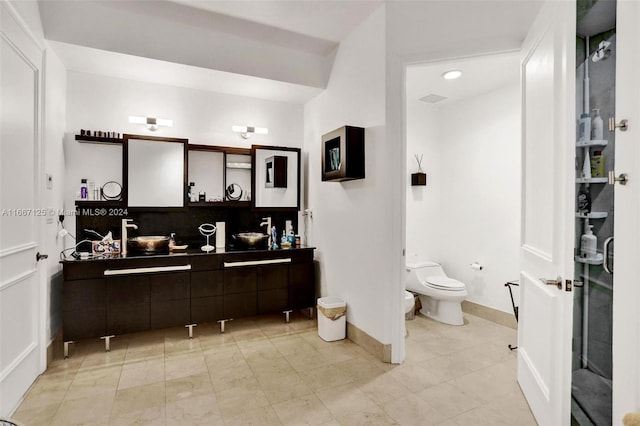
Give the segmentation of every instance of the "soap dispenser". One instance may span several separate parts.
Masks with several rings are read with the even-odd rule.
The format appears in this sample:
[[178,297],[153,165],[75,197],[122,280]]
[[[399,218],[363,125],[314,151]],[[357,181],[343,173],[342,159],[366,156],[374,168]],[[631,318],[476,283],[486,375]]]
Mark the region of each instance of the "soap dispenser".
[[593,225],[587,225],[586,228],[587,228],[586,233],[582,235],[581,240],[581,257],[589,259],[593,259],[597,257],[597,237],[592,233]]

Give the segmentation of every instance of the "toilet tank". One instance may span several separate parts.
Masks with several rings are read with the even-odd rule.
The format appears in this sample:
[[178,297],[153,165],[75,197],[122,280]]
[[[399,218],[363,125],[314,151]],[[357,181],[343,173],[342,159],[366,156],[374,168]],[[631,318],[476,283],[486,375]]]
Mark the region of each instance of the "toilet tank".
[[426,277],[433,276],[446,276],[440,264],[436,262],[430,261],[423,261],[414,261],[406,263],[407,277],[407,282],[411,281],[412,282],[423,283]]

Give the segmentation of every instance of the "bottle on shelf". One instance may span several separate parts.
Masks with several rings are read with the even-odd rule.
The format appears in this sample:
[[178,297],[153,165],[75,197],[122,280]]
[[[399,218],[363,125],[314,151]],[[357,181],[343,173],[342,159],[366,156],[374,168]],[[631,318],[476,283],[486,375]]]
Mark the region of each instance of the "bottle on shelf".
[[597,237],[592,233],[593,225],[586,225],[587,230],[581,237],[581,257],[588,259],[595,259],[597,255]]
[[591,209],[591,199],[589,190],[586,188],[581,188],[578,193],[577,202],[578,209],[579,213],[586,214],[590,213]]
[[591,118],[588,113],[584,113],[580,115],[579,128],[579,141],[586,142],[590,140],[591,122]]
[[605,177],[605,160],[601,150],[596,150],[591,157],[591,177]]
[[81,194],[80,198],[83,200],[87,200],[88,196],[88,191],[87,180],[88,179],[84,178],[82,180],[81,178],[80,194]]
[[591,140],[603,140],[603,121],[599,113],[599,109],[594,107],[593,112],[593,116],[591,119]]

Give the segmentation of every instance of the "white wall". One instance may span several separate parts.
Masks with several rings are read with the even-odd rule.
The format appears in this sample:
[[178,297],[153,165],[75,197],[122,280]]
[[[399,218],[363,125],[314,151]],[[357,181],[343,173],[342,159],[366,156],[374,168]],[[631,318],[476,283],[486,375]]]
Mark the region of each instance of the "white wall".
[[[441,171],[445,169],[441,159],[442,129],[438,106],[409,98],[406,107],[407,124],[406,135],[407,140],[406,209],[406,248],[407,256],[418,254],[432,258],[439,255],[440,242],[442,233],[439,225],[441,218],[441,201],[442,197],[441,188],[444,177]],[[411,173],[418,172],[418,164],[415,158],[415,154],[422,157],[422,169],[427,175],[427,186],[411,186]]]
[[[337,53],[332,74],[326,91],[307,103],[304,110],[305,142],[304,148],[308,155],[307,181],[308,191],[307,207],[313,211],[313,218],[307,221],[308,244],[317,247],[316,257],[319,261],[320,296],[336,296],[346,299],[348,307],[347,320],[382,343],[391,343],[391,325],[387,313],[388,291],[400,285],[392,279],[389,242],[394,228],[390,206],[393,188],[391,176],[397,168],[390,155],[395,145],[386,139],[385,122],[385,6],[378,9],[342,42]],[[321,181],[321,136],[344,125],[365,127],[365,179],[338,183]]]
[[[480,96],[434,107],[418,101],[407,102],[408,164],[415,164],[411,150],[421,149],[430,154],[430,164],[425,169],[428,175],[427,187],[417,187],[424,192],[424,199],[415,196],[416,188],[409,187],[407,198],[407,253],[418,253],[440,262],[449,276],[466,283],[469,294],[467,300],[512,314],[511,301],[503,283],[518,278],[520,227],[520,102],[519,84],[511,84],[502,88]],[[476,260],[486,267],[481,271],[473,271],[469,265]]]
[[[81,129],[111,131],[126,133],[188,138],[189,143],[250,148],[251,144],[297,147],[303,147],[303,105],[277,102],[190,89],[75,72],[68,72],[66,139],[65,137],[65,156],[67,168],[65,199],[65,207],[73,211],[75,197],[83,177],[102,185],[110,179],[122,183],[122,147],[77,142],[74,135],[79,134]],[[128,115],[145,115],[173,119],[173,127],[151,132],[145,126],[128,123]],[[235,123],[269,128],[269,135],[255,135],[247,141],[230,129]],[[74,229],[74,218],[70,217],[68,229]]]
[[66,69],[60,60],[52,50],[48,48],[45,52],[44,117],[43,122],[44,126],[43,163],[45,173],[52,176],[52,185],[50,190],[44,183],[43,198],[43,207],[55,212],[52,222],[46,224],[44,231],[43,252],[50,254],[47,263],[47,272],[49,311],[47,333],[48,342],[52,339],[62,325],[62,285],[61,268],[58,255],[64,247],[64,239],[58,237],[59,226],[58,221],[58,213],[63,212],[64,202],[65,168],[63,151],[66,117]]

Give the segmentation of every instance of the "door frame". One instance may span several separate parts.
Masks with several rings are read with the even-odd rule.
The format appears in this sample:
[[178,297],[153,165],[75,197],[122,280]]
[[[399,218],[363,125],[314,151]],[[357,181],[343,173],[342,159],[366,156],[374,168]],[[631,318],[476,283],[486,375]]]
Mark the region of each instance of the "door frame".
[[[640,275],[640,246],[637,241],[640,230],[640,144],[640,107],[638,103],[640,96],[640,80],[636,77],[640,71],[640,29],[637,24],[640,20],[640,3],[636,1],[617,0],[616,34],[617,36],[615,121],[619,122],[623,119],[629,119],[629,129],[625,131],[616,130],[615,174],[625,173],[629,174],[629,182],[624,186],[616,184],[614,189],[615,217],[614,227],[615,243],[618,249],[614,257],[613,325],[612,348],[613,373],[612,388],[612,418],[614,424],[619,424],[626,413],[640,411],[640,337],[640,313],[638,309],[640,302],[640,287],[637,280]],[[619,37],[622,29],[623,37]]]

